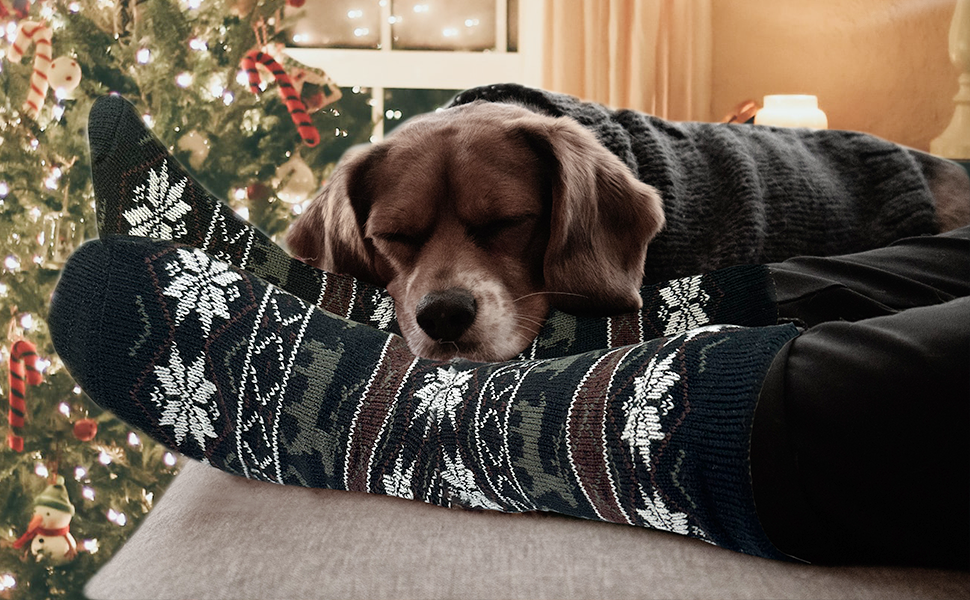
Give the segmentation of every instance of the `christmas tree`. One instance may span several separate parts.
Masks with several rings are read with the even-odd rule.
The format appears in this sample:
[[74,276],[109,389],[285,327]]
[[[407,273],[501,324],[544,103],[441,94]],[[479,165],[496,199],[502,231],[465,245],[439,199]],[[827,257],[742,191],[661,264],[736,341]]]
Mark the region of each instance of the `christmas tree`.
[[[279,236],[345,149],[369,138],[371,111],[367,90],[340,88],[323,73],[287,59],[281,43],[288,23],[301,15],[282,12],[282,0],[0,0],[0,117],[0,360],[15,375],[4,392],[10,403],[10,421],[0,453],[0,598],[82,597],[83,584],[122,546],[177,472],[177,457],[95,406],[74,383],[54,353],[45,321],[50,297],[67,256],[86,239],[97,236],[86,134],[87,113],[97,96],[117,92],[136,104],[153,130],[196,178],[270,236]],[[310,122],[298,129],[291,113],[294,99],[285,100],[275,89],[283,86],[261,64],[274,59],[292,81],[294,93],[310,114]],[[63,516],[59,524],[40,524],[34,510]],[[26,420],[20,427],[18,403],[23,395]],[[55,541],[69,549],[69,537],[77,551],[53,551]],[[48,551],[37,541],[46,537]]]

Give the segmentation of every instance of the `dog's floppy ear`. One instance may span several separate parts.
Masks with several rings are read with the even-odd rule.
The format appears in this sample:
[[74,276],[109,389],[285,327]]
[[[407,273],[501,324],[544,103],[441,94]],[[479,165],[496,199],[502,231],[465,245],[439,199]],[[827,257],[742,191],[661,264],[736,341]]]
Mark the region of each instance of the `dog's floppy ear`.
[[286,243],[293,255],[316,267],[326,270],[350,275],[378,285],[386,285],[375,267],[373,253],[364,238],[363,231],[371,205],[371,191],[375,182],[372,170],[385,151],[378,145],[349,150],[337,165],[318,196],[312,201],[305,212],[299,216],[287,232]]
[[665,224],[661,198],[654,188],[636,179],[627,167],[600,143],[592,133],[570,118],[542,118],[538,120],[526,119],[523,125],[538,152],[547,155],[555,173],[552,180],[549,241],[544,259],[545,290],[553,292],[549,300],[560,310],[585,315],[605,315],[639,310],[643,304],[639,293],[648,243]]

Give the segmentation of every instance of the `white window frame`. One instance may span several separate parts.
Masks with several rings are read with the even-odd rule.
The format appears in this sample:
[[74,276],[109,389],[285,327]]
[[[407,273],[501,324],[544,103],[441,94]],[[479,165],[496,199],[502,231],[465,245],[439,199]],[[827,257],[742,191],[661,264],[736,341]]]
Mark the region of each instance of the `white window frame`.
[[341,87],[366,87],[372,90],[372,121],[376,124],[371,138],[376,141],[383,138],[384,110],[384,89],[389,88],[420,89],[463,89],[495,83],[513,82],[536,87],[541,85],[543,58],[543,28],[545,13],[544,0],[518,0],[518,43],[516,52],[508,52],[508,0],[496,0],[496,49],[488,52],[394,50],[391,35],[391,2],[381,1],[381,29],[379,49],[286,48],[286,53],[294,59],[311,67],[322,69]]

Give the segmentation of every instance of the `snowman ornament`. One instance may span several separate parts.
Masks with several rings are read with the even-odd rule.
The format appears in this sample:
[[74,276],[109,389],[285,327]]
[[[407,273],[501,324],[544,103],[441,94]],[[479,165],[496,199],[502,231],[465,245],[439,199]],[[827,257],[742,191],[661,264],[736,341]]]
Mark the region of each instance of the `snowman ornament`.
[[36,498],[34,504],[34,513],[26,533],[13,544],[18,550],[30,543],[30,553],[38,560],[46,559],[56,564],[63,564],[73,559],[77,553],[76,541],[70,532],[70,525],[75,509],[68,496],[62,476],[57,476],[55,483],[48,486],[41,495]]

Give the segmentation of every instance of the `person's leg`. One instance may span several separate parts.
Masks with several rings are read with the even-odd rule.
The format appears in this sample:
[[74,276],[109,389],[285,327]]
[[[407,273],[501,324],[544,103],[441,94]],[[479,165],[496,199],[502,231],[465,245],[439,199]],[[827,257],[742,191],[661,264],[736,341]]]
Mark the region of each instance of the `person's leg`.
[[892,563],[970,569],[970,300],[968,296],[932,306],[907,309],[892,315],[852,322],[830,322],[815,326],[788,343],[772,364],[756,411],[752,441],[752,473],[756,505],[767,535],[782,551],[812,562],[836,564],[863,563]]
[[895,313],[912,307],[938,304],[956,298],[970,295],[970,226],[943,234],[902,239],[887,247],[849,255],[830,257],[800,257],[769,265],[769,271],[775,284],[779,318],[793,320],[811,326],[822,322],[842,320],[852,321]]
[[761,556],[784,558],[765,538],[753,506],[749,459],[751,421],[766,370],[779,349],[798,332],[792,325],[751,328],[712,326],[647,343],[553,359],[484,364],[461,361],[439,362],[415,358],[399,337],[338,318],[195,249],[169,243],[119,238],[87,242],[68,260],[52,299],[48,321],[54,346],[69,371],[94,401],[168,446],[229,472],[280,483],[394,495],[439,504],[515,512],[545,510],[591,519],[656,528],[707,540],[720,546]]

